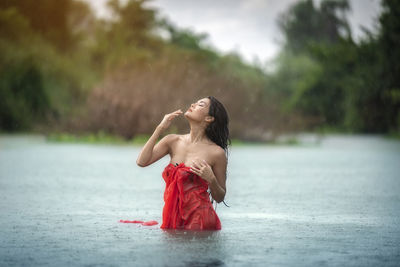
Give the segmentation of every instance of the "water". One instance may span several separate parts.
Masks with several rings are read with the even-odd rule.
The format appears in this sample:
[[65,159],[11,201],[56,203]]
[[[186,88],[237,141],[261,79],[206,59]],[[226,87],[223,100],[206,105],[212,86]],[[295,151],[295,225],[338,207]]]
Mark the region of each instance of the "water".
[[0,266],[232,266],[398,266],[400,259],[400,142],[386,139],[379,136],[349,136],[333,135],[324,139],[318,144],[308,142],[299,146],[253,146],[233,147],[229,157],[226,202],[230,207],[219,204],[216,209],[222,223],[222,230],[213,232],[165,231],[156,226],[145,226],[119,223],[119,219],[130,220],[154,220],[161,222],[164,185],[161,175],[163,169],[169,162],[168,156],[143,169],[134,164],[141,147],[114,145],[100,145],[51,143],[39,136],[0,136]]

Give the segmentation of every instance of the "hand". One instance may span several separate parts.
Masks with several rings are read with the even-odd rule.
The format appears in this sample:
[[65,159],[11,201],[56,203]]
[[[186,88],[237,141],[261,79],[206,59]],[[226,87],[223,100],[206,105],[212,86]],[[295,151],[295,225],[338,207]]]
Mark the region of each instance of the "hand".
[[210,184],[211,183],[215,180],[215,176],[210,165],[204,160],[201,160],[197,158],[196,160],[192,160],[192,164],[190,170],[194,173],[198,175],[205,180]]
[[165,130],[166,129],[169,127],[173,119],[183,113],[181,110],[182,109],[180,109],[165,115],[163,119],[159,125],[157,126]]

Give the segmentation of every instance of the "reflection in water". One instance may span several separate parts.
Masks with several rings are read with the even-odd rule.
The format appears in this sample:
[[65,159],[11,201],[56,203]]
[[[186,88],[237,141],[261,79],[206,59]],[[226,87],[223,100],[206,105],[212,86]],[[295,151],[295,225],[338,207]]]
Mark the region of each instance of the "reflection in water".
[[224,254],[223,243],[221,237],[221,231],[209,230],[203,230],[199,231],[191,230],[169,229],[162,229],[164,240],[171,252],[177,249],[181,251],[182,255],[185,255],[185,252],[191,255],[190,260],[184,257],[182,258],[180,263],[183,266],[205,267],[206,266],[227,266],[221,259],[224,259],[226,255]]
[[226,266],[224,262],[220,260],[216,259],[209,259],[211,260],[197,261],[190,261],[185,263],[185,266],[196,267],[200,267],[217,266]]
[[203,230],[199,231],[191,230],[168,229],[162,229],[162,230],[169,239],[184,240],[206,239],[216,239],[219,235],[220,231],[210,230]]

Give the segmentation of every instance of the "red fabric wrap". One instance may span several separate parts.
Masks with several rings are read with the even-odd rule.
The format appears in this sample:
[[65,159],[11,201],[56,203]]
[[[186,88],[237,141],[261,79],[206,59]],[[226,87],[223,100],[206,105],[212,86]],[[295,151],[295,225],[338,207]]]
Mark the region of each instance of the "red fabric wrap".
[[165,167],[162,176],[166,183],[164,195],[163,221],[161,227],[161,228],[166,229],[206,230],[221,230],[221,223],[212,205],[207,191],[208,185],[206,181],[196,174],[190,171],[190,167],[182,163],[176,166],[171,163]]

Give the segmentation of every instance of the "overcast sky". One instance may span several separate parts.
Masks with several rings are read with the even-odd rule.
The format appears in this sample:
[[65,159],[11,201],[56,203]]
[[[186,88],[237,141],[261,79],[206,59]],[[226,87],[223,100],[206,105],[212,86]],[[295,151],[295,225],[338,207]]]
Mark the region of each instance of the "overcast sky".
[[[199,1],[181,0],[153,0],[148,3],[149,6],[157,8],[161,16],[166,17],[180,28],[189,28],[199,33],[207,33],[209,36],[209,41],[213,47],[222,52],[235,51],[239,52],[247,61],[252,62],[256,56],[262,63],[270,60],[278,53],[282,37],[276,23],[277,18],[280,13],[288,9],[288,7],[299,0],[203,0]],[[361,25],[366,28],[373,29],[380,11],[380,0],[348,0],[351,6],[351,10],[348,15],[349,20],[353,35],[356,39],[362,36]],[[99,16],[107,17],[107,11],[104,5],[108,0],[85,0],[91,4]],[[318,0],[315,3],[321,2]]]

